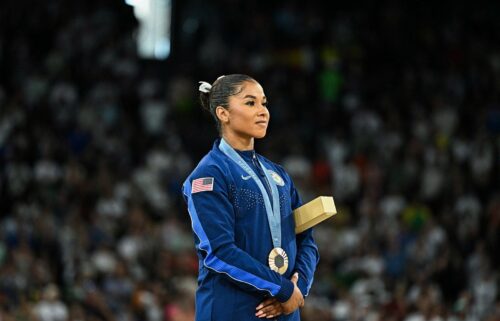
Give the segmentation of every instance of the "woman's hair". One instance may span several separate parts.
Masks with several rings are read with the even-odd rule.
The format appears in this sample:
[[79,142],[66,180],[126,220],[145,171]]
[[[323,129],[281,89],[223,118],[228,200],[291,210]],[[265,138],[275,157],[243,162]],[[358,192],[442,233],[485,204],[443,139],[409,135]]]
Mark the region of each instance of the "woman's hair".
[[241,90],[241,86],[244,82],[251,81],[255,81],[252,77],[241,74],[232,74],[219,77],[212,85],[205,82],[200,82],[199,92],[200,90],[200,101],[203,108],[211,113],[216,122],[217,128],[220,133],[221,126],[220,121],[217,116],[215,111],[218,106],[228,109],[229,107],[229,97],[238,94]]

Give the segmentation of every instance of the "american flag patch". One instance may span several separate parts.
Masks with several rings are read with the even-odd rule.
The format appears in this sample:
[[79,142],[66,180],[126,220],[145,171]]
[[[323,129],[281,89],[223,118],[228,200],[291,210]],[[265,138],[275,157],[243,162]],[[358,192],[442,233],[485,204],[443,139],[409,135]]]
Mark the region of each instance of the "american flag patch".
[[211,191],[213,190],[214,178],[212,177],[205,177],[203,178],[199,178],[192,181],[192,188],[191,192],[192,194],[205,191]]

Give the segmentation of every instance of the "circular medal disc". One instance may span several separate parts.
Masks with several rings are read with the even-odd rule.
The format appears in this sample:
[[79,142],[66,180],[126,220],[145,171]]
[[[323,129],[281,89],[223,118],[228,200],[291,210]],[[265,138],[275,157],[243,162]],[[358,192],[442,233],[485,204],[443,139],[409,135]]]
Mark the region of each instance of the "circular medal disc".
[[269,267],[274,271],[279,273],[283,275],[287,270],[288,266],[288,257],[286,253],[282,248],[277,247],[272,249],[269,255],[268,259]]

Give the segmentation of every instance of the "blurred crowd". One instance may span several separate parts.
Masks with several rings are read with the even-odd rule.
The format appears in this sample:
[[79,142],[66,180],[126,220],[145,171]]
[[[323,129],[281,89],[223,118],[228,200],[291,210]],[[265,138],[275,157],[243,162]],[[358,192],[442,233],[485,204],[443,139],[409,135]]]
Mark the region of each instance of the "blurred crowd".
[[469,8],[459,3],[440,2],[423,7],[409,2],[377,2],[360,8],[346,4],[329,4],[319,1],[256,2],[250,1],[174,1],[172,55],[167,61],[157,62],[138,58],[135,43],[137,24],[130,7],[119,1],[106,0],[34,2],[6,0],[0,4],[0,321],[193,321],[197,263],[189,220],[180,192],[182,182],[218,135],[211,118],[198,107],[197,81],[213,81],[223,73],[248,73],[261,83],[269,99],[271,125],[266,138],[255,145],[260,153],[286,167],[306,202],[319,195],[334,195],[338,214],[314,230],[321,256],[315,281],[302,313],[304,321],[500,321],[500,48],[499,3]]

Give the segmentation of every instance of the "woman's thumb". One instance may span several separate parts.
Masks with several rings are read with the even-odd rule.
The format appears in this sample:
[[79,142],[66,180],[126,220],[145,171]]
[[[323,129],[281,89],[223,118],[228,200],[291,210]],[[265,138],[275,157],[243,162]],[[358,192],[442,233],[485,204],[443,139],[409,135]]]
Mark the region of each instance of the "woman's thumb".
[[298,282],[298,278],[299,278],[298,272],[295,272],[292,277],[291,280],[292,282],[296,284]]

